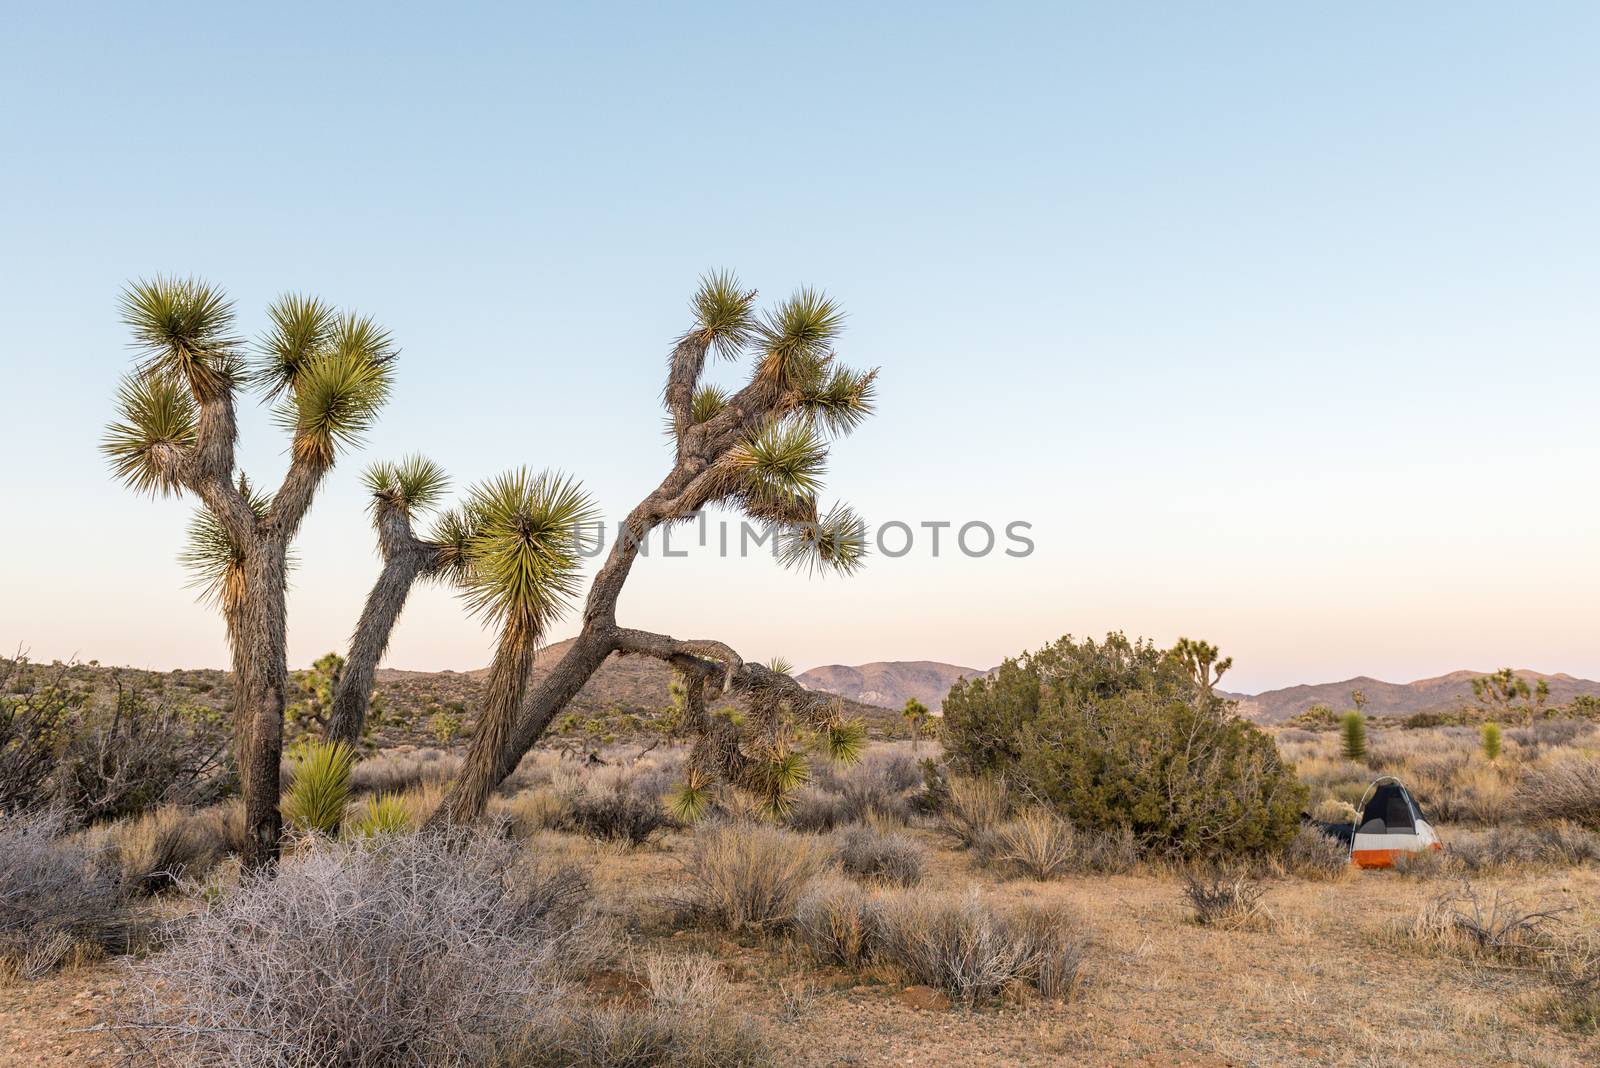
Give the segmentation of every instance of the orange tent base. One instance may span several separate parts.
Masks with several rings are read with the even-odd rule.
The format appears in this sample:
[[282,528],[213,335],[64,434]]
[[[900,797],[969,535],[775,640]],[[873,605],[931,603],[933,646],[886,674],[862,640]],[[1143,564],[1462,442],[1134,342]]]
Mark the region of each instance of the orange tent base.
[[[1351,855],[1353,865],[1363,869],[1385,869],[1393,867],[1395,859],[1398,855],[1405,853],[1422,852],[1420,850],[1382,849],[1354,850]],[[1426,847],[1437,851],[1443,847],[1437,841]]]

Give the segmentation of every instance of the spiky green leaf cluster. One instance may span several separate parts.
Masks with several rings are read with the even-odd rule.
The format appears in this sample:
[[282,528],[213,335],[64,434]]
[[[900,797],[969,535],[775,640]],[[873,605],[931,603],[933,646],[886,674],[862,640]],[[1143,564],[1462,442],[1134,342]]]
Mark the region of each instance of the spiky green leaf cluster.
[[464,508],[446,519],[446,524],[459,524],[461,584],[470,611],[524,640],[538,641],[579,590],[583,528],[597,520],[599,509],[576,481],[549,470],[535,475],[521,467],[474,487]]
[[135,347],[145,355],[140,371],[147,375],[159,375],[188,385],[196,399],[204,401],[218,397],[232,389],[239,370],[239,339],[232,334],[234,311],[224,292],[197,279],[178,279],[159,275],[150,280],[139,280],[126,287],[121,296],[122,321],[131,330]]
[[371,496],[374,511],[383,506],[396,508],[408,515],[432,508],[440,501],[449,487],[449,479],[442,467],[421,455],[413,454],[396,463],[378,462],[369,466],[363,474],[363,481]]
[[767,666],[770,670],[777,674],[785,676],[792,676],[794,670],[794,666],[792,662],[781,656],[774,656],[768,661]]
[[726,358],[735,358],[756,336],[759,324],[752,307],[757,292],[743,288],[734,272],[720,269],[703,275],[690,304],[695,323],[694,331],[720,355]]
[[707,815],[715,798],[715,782],[711,777],[697,769],[691,768],[686,772],[684,780],[669,791],[665,799],[668,810],[675,819],[682,823],[689,824],[697,823]]
[[[186,535],[185,545],[177,560],[191,573],[189,587],[200,590],[200,601],[223,606],[240,603],[243,591],[245,556],[223,526],[207,508],[198,508],[192,517]],[[271,506],[271,497],[254,489],[242,474],[239,480],[239,491],[259,521],[265,517]]]
[[757,330],[757,341],[763,353],[756,371],[758,379],[776,388],[796,388],[815,380],[831,356],[831,347],[843,328],[844,312],[834,300],[817,290],[803,288],[766,314]]
[[268,308],[270,328],[258,346],[259,354],[251,371],[250,380],[270,398],[277,399],[291,392],[297,379],[309,364],[326,353],[338,319],[335,308],[316,297],[286,294]]
[[304,746],[294,763],[292,784],[284,799],[283,816],[290,824],[303,831],[334,835],[339,830],[350,795],[350,780],[355,758],[355,750],[338,742],[314,741]]
[[386,835],[405,833],[412,830],[411,813],[404,797],[394,792],[385,792],[369,797],[353,822],[346,828],[349,833],[361,838],[373,838]]
[[813,427],[803,421],[783,420],[767,425],[734,448],[729,456],[729,464],[744,476],[748,493],[754,498],[785,501],[812,500],[821,489],[827,456],[827,444]]
[[280,424],[292,433],[294,458],[302,462],[331,466],[339,449],[354,445],[371,426],[389,394],[393,351],[386,335],[369,320],[346,315],[335,327],[327,350],[304,363],[295,376],[286,399],[275,411]]
[[117,402],[121,420],[108,426],[100,448],[118,479],[137,492],[161,496],[181,493],[178,465],[197,441],[197,408],[190,390],[161,369],[125,377],[119,388]]
[[852,718],[839,720],[824,727],[819,733],[819,744],[830,761],[848,766],[858,763],[864,754],[868,739],[866,726],[861,720]]
[[780,742],[772,747],[757,766],[755,792],[766,812],[777,819],[786,816],[792,806],[794,792],[810,782],[810,765],[804,753]]
[[866,523],[854,510],[840,503],[816,521],[790,524],[779,531],[777,555],[780,563],[786,567],[807,569],[808,573],[829,573],[852,574],[863,566],[869,551]]
[[802,410],[827,432],[837,436],[852,432],[874,412],[876,399],[876,370],[859,371],[832,362],[820,369],[815,379],[801,387]]

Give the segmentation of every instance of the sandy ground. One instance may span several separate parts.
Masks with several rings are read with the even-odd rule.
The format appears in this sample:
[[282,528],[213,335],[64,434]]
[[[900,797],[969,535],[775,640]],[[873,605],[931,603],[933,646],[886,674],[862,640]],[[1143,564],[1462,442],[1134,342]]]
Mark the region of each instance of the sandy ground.
[[[1068,906],[1091,936],[1094,951],[1082,993],[1072,1004],[1010,1003],[972,1012],[921,1009],[894,975],[819,970],[788,944],[673,928],[661,893],[675,878],[674,840],[626,853],[566,836],[548,836],[540,846],[591,866],[603,906],[627,921],[633,944],[710,951],[722,961],[741,1005],[767,1021],[789,1064],[809,1066],[970,1065],[1388,1066],[1536,1065],[1563,1068],[1600,1064],[1600,1038],[1573,1034],[1537,1020],[1534,1009],[1545,988],[1536,974],[1395,948],[1382,940],[1384,926],[1407,917],[1450,884],[1369,871],[1332,884],[1283,880],[1272,883],[1267,902],[1273,919],[1257,929],[1230,931],[1199,927],[1190,920],[1175,879],[1149,876],[996,882],[928,831],[917,832],[936,852],[925,885]],[[116,1065],[121,1059],[108,1035],[92,1030],[115,995],[125,963],[107,962],[0,989],[0,1066]],[[1570,903],[1584,923],[1600,921],[1600,871],[1585,870],[1482,881],[1525,900]]]

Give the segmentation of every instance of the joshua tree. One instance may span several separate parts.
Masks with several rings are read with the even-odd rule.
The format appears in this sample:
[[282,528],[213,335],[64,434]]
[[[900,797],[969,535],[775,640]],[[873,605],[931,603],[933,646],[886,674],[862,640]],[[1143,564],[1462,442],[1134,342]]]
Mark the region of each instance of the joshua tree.
[[[1536,690],[1510,668],[1503,668],[1493,674],[1476,678],[1471,681],[1474,696],[1484,708],[1486,716],[1491,719],[1509,719],[1514,709],[1525,722],[1532,722],[1535,710],[1534,700],[1541,708],[1548,696],[1548,684],[1540,679]],[[1514,703],[1519,699],[1524,703],[1519,709]]]
[[918,748],[923,729],[929,717],[929,709],[915,697],[907,699],[901,715],[907,722],[914,751]]
[[[756,312],[755,295],[725,271],[704,277],[691,302],[691,326],[676,341],[669,358],[664,396],[674,460],[664,479],[625,518],[589,589],[579,633],[562,658],[528,695],[503,741],[499,716],[486,712],[449,805],[450,819],[476,818],[488,791],[507,775],[610,654],[653,656],[674,666],[684,686],[684,727],[698,738],[690,763],[690,785],[716,778],[777,797],[804,769],[793,728],[819,732],[829,753],[848,756],[860,746],[860,725],[848,722],[835,698],[805,690],[788,674],[747,662],[722,642],[682,639],[618,626],[617,601],[644,539],[655,529],[690,519],[708,506],[721,504],[771,526],[775,555],[784,565],[851,573],[863,563],[866,551],[865,524],[843,505],[822,512],[818,501],[831,438],[849,432],[872,411],[876,371],[856,371],[838,364],[832,349],[844,316],[832,299],[804,289],[763,315]],[[731,392],[701,381],[711,356],[752,358],[745,386]],[[706,713],[705,700],[724,693],[744,693],[752,706],[743,730],[730,718]]]
[[549,627],[576,593],[582,558],[582,529],[596,520],[599,511],[576,482],[548,472],[535,476],[520,468],[474,488],[464,506],[445,522],[457,536],[443,551],[444,565],[456,578],[473,613],[500,626],[498,645],[489,672],[484,703],[462,771],[431,820],[434,824],[475,819],[482,813],[489,794],[498,781],[494,773],[524,697],[533,659]]
[[[143,357],[118,391],[121,419],[109,427],[102,447],[117,476],[133,490],[158,495],[193,493],[203,507],[184,558],[223,612],[235,675],[235,747],[249,833],[243,860],[252,868],[276,859],[281,829],[278,803],[283,717],[287,692],[285,583],[291,542],[337,455],[357,442],[387,398],[396,350],[388,333],[368,318],[338,312],[314,297],[285,296],[269,308],[270,329],[251,353],[233,332],[234,309],[222,292],[201,281],[159,278],[130,285],[122,296],[122,314]],[[256,492],[235,465],[237,397],[246,385],[274,404],[274,415],[290,437],[290,463],[283,481],[271,497]]]
[[1180,637],[1172,652],[1194,680],[1201,694],[1208,698],[1212,696],[1215,686],[1222,676],[1232,665],[1232,657],[1219,659],[1220,650],[1207,642]]
[[1357,713],[1364,715],[1364,709],[1368,702],[1368,699],[1363,690],[1357,689],[1351,692],[1350,697]]
[[387,648],[394,627],[416,579],[439,574],[445,555],[440,543],[417,538],[411,525],[416,513],[435,507],[448,487],[448,478],[440,467],[422,456],[411,456],[397,464],[377,463],[368,468],[363,477],[370,494],[370,509],[384,566],[368,597],[351,642],[349,654],[335,694],[327,734],[330,740],[355,746],[363,734],[375,672]]

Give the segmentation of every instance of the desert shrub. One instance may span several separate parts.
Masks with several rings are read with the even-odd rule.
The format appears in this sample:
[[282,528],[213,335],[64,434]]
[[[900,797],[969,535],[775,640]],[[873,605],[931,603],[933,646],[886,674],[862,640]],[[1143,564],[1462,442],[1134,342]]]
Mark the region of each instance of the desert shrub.
[[1580,757],[1566,760],[1524,775],[1515,796],[1514,803],[1524,819],[1567,820],[1600,831],[1600,760]]
[[1144,849],[1184,857],[1278,852],[1294,835],[1307,796],[1265,732],[1232,714],[1230,706],[1198,682],[1178,655],[1113,633],[1102,643],[1065,639],[1038,652],[1005,662],[992,677],[963,680],[946,697],[944,735],[951,762],[960,771],[1002,773],[1018,792],[1069,815],[1079,829],[1110,831],[1128,825]]
[[1199,925],[1236,929],[1250,924],[1263,915],[1265,890],[1262,885],[1249,877],[1235,872],[1213,871],[1206,874],[1190,871],[1185,874],[1183,894],[1193,912],[1195,921]]
[[424,749],[404,753],[385,751],[362,760],[353,767],[350,778],[350,788],[355,793],[401,793],[427,783],[448,781],[454,777],[461,765],[461,758],[433,749]]
[[1491,762],[1497,760],[1502,750],[1502,734],[1500,726],[1496,723],[1487,722],[1482,725],[1480,735],[1480,745],[1485,758]]
[[1010,811],[1010,799],[1004,780],[993,776],[968,776],[952,775],[947,782],[948,796],[940,811],[942,827],[963,847],[970,848],[986,845],[991,836]]
[[1530,725],[1511,729],[1506,734],[1521,749],[1529,753],[1544,749],[1555,749],[1581,745],[1595,728],[1593,724],[1583,719],[1552,719],[1539,721]]
[[805,833],[824,833],[832,831],[849,822],[848,806],[844,796],[811,785],[796,791],[792,798],[784,823],[791,829]]
[[1039,880],[1053,879],[1082,867],[1076,834],[1072,825],[1051,811],[1038,808],[1029,808],[997,829],[998,860],[1006,867],[1023,876]]
[[911,810],[911,793],[921,788],[923,780],[922,772],[916,761],[901,751],[870,751],[853,767],[840,771],[828,767],[826,772],[815,776],[817,784],[839,796],[845,822],[859,822],[875,816],[905,821]]
[[670,1068],[764,1068],[777,1060],[763,1031],[751,1018],[734,1007],[716,961],[706,956],[673,957],[657,954],[646,958],[643,969],[644,1005],[583,1006],[560,1015],[554,1024],[533,1030],[513,1051],[497,1060],[495,1068]]
[[96,828],[87,837],[90,848],[113,859],[124,887],[130,894],[151,895],[171,889],[182,881],[201,879],[228,851],[220,815],[192,813],[173,806],[165,806],[112,824]]
[[835,833],[833,837],[834,858],[846,875],[901,886],[911,886],[920,882],[927,862],[927,852],[922,845],[905,833],[880,829],[869,824],[853,824]]
[[623,771],[578,791],[570,799],[569,821],[575,830],[605,840],[625,842],[631,846],[641,845],[673,824],[659,800],[665,784],[651,777],[639,777]]
[[933,897],[901,893],[885,896],[878,907],[879,957],[916,981],[945,991],[965,1007],[993,997],[1013,982],[1026,982],[1055,997],[1068,997],[1076,988],[1087,945],[1072,922],[1059,914],[1034,910],[998,912],[974,892],[960,897]]
[[413,829],[411,812],[402,796],[394,793],[382,793],[368,797],[347,827],[348,832],[360,837],[370,838],[380,835],[404,833]]
[[135,969],[127,1021],[158,1026],[128,1027],[128,1035],[171,1063],[196,1066],[321,1065],[386,1068],[485,1064],[506,1040],[547,1019],[572,969],[587,964],[599,950],[586,879],[570,869],[532,869],[518,862],[517,844],[484,835],[452,834],[392,835],[362,842],[321,842],[288,856],[274,875],[251,875],[169,935],[170,946]]
[[230,737],[218,714],[203,708],[178,708],[152,703],[139,691],[120,687],[110,711],[84,707],[66,728],[55,777],[58,801],[79,821],[88,822],[123,818],[160,804],[208,804],[220,799],[232,788],[233,778],[224,763]]
[[747,822],[704,824],[696,832],[683,860],[684,884],[678,904],[687,918],[726,930],[781,929],[793,922],[798,901],[807,881],[824,869],[830,859],[826,848],[814,839],[773,826]]
[[872,899],[860,885],[847,879],[825,876],[811,882],[800,897],[796,911],[795,932],[799,941],[821,962],[855,968],[863,966],[875,952],[879,931]]
[[0,818],[0,972],[12,972],[31,978],[50,972],[77,955],[124,951],[128,947],[131,929],[120,879],[106,857],[91,853],[84,845],[63,836],[60,815],[48,813],[22,817]]
[[[48,805],[51,799],[51,777],[56,765],[56,746],[60,731],[83,701],[83,695],[63,686],[61,678],[64,668],[58,670],[53,681],[41,686],[24,685],[19,680],[19,669],[25,662],[18,660],[0,660],[0,812],[17,814],[36,811]],[[14,685],[22,686],[20,692],[6,692]]]
[[1283,864],[1290,874],[1306,879],[1327,880],[1342,878],[1349,874],[1351,867],[1350,851],[1347,845],[1314,826],[1306,825],[1301,827],[1284,851]]
[[1518,900],[1497,890],[1486,894],[1464,881],[1458,889],[1436,896],[1423,905],[1414,919],[1399,928],[1400,937],[1428,948],[1470,958],[1485,958],[1516,964],[1541,961],[1555,944],[1555,935],[1569,907],[1526,907]]
[[351,793],[351,778],[356,751],[338,742],[312,741],[301,747],[294,761],[290,786],[285,794],[282,808],[284,819],[299,830],[331,835],[338,833]]

